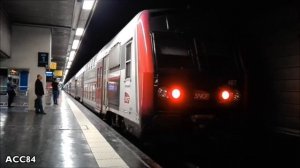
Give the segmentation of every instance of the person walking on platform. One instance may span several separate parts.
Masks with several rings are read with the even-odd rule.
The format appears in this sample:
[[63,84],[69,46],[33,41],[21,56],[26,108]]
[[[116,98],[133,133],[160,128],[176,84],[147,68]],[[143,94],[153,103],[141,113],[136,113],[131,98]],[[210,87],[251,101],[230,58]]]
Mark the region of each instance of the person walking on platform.
[[58,104],[57,101],[59,93],[58,87],[58,83],[55,78],[54,78],[52,82],[52,88],[53,100],[54,104],[58,105],[56,104]]
[[16,96],[16,92],[15,91],[16,85],[12,82],[12,78],[10,77],[8,77],[7,87],[8,99],[8,108],[12,107],[11,105],[13,101],[15,96]]
[[35,93],[37,97],[35,101],[35,110],[36,108],[35,112],[39,114],[46,114],[43,109],[43,107],[42,98],[44,94],[44,90],[42,80],[43,79],[41,75],[39,74],[38,73],[37,78],[35,82]]

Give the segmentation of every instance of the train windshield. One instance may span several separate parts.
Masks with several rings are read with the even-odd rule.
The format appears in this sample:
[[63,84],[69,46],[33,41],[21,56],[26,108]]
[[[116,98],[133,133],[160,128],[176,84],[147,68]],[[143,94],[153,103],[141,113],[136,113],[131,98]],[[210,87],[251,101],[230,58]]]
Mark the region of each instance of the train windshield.
[[215,76],[234,76],[241,73],[241,63],[235,52],[233,41],[231,36],[232,34],[232,28],[227,26],[217,20],[214,15],[210,17],[205,17],[205,15],[194,15],[196,14],[177,11],[169,11],[167,12],[155,12],[151,13],[151,25],[153,48],[155,54],[156,68],[157,71],[168,71],[189,70]]
[[176,69],[180,70],[189,69],[193,69],[197,68],[197,62],[195,58],[193,57],[188,39],[184,38],[185,37],[181,34],[173,33],[156,33],[152,34],[153,41],[155,41],[155,45],[154,50],[156,57],[156,64],[158,69]]
[[233,55],[232,51],[230,51],[230,47],[225,44],[222,45],[216,42],[205,41],[201,41],[195,37],[193,37],[187,34],[181,33],[159,32],[161,33],[153,33],[152,38],[154,46],[155,59],[156,63],[156,67],[158,71],[167,71],[165,70],[180,71],[191,70],[194,72],[201,72],[212,75],[219,76],[235,76],[238,72],[238,61]]

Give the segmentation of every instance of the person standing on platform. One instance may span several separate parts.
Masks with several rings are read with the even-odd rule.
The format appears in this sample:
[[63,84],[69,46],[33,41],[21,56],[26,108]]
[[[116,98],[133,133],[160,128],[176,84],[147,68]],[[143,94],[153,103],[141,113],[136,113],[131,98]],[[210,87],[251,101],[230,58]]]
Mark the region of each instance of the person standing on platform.
[[58,105],[56,104],[58,104],[57,101],[59,93],[58,87],[58,83],[54,77],[52,83],[52,88],[53,100],[54,104]]
[[41,75],[39,74],[38,73],[37,78],[35,82],[35,93],[37,97],[35,101],[35,108],[36,113],[41,114],[46,114],[43,109],[43,107],[42,98],[44,94],[44,90],[42,80],[43,79]]
[[16,85],[12,82],[12,78],[10,77],[8,77],[7,87],[8,99],[8,108],[12,107],[11,105],[13,101],[15,96],[16,96],[16,92],[15,91]]

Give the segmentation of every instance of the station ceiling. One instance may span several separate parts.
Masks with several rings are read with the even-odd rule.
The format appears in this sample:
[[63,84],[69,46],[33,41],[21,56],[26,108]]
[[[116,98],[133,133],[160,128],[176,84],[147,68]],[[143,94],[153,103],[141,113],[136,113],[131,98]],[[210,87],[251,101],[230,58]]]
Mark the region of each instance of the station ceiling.
[[[146,9],[169,8],[180,8],[205,9],[214,4],[195,0],[180,1],[166,0],[98,0],[91,18],[89,19],[85,33],[81,40],[80,47],[76,52],[76,56],[66,78],[66,82],[70,78],[89,60],[109,41],[140,11]],[[83,0],[0,0],[0,3],[6,12],[12,24],[19,24],[50,27],[52,30],[52,61],[57,63],[57,69],[65,70],[66,57],[72,44],[75,29],[74,26],[74,16],[78,15],[77,5],[83,2]]]
[[52,39],[51,50],[51,61],[57,63],[57,70],[65,70],[66,58],[69,54],[71,50],[73,40],[75,39],[75,32],[77,27],[81,27],[85,28],[89,19],[90,14],[92,13],[91,10],[82,10],[83,0],[0,0],[0,5],[1,9],[5,11],[12,25],[24,25],[40,27],[44,27],[51,28]]
[[[64,70],[65,68],[66,57],[72,44],[72,37],[76,27],[76,24],[74,27],[74,18],[78,12],[75,6],[83,2],[83,0],[0,0],[0,4],[7,14],[11,23],[14,24],[20,24],[33,26],[50,27],[52,31],[52,48],[51,52],[52,56],[52,61],[57,63],[57,69]],[[163,1],[159,0],[98,0],[97,6],[94,11],[93,17],[91,19],[85,34],[82,40],[74,61],[69,71],[68,78],[72,76],[92,57],[119,31],[126,25],[135,14],[144,9],[156,8],[185,7],[187,2],[178,3],[166,0]]]
[[18,24],[34,26],[46,27],[50,27],[52,31],[52,52],[51,50],[53,60],[51,61],[57,62],[58,69],[63,69],[65,64],[65,55],[66,57],[70,38],[72,26],[72,22],[74,7],[74,0],[1,0],[1,4],[8,16],[12,24]]

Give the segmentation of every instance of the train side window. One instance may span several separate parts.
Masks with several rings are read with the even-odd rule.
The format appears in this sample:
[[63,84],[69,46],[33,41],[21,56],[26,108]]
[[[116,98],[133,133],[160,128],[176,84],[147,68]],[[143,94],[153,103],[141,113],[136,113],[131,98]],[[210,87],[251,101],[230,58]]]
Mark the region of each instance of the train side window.
[[89,85],[87,85],[87,99],[89,99]]
[[120,43],[118,43],[114,46],[113,46],[109,53],[109,68],[110,70],[115,68],[119,68],[120,66]]
[[85,91],[86,95],[86,100],[88,97],[88,86],[86,86],[86,93]]
[[126,58],[125,62],[126,66],[125,72],[126,70],[126,78],[130,78],[131,74],[131,57],[132,53],[131,51],[132,41],[131,41],[127,43],[126,46]]
[[93,85],[89,84],[89,100],[93,99],[92,98],[92,86]]
[[87,87],[86,98],[89,99],[90,99],[90,87],[88,83]]
[[91,84],[89,84],[89,94],[88,99],[91,100],[92,96],[92,91]]

